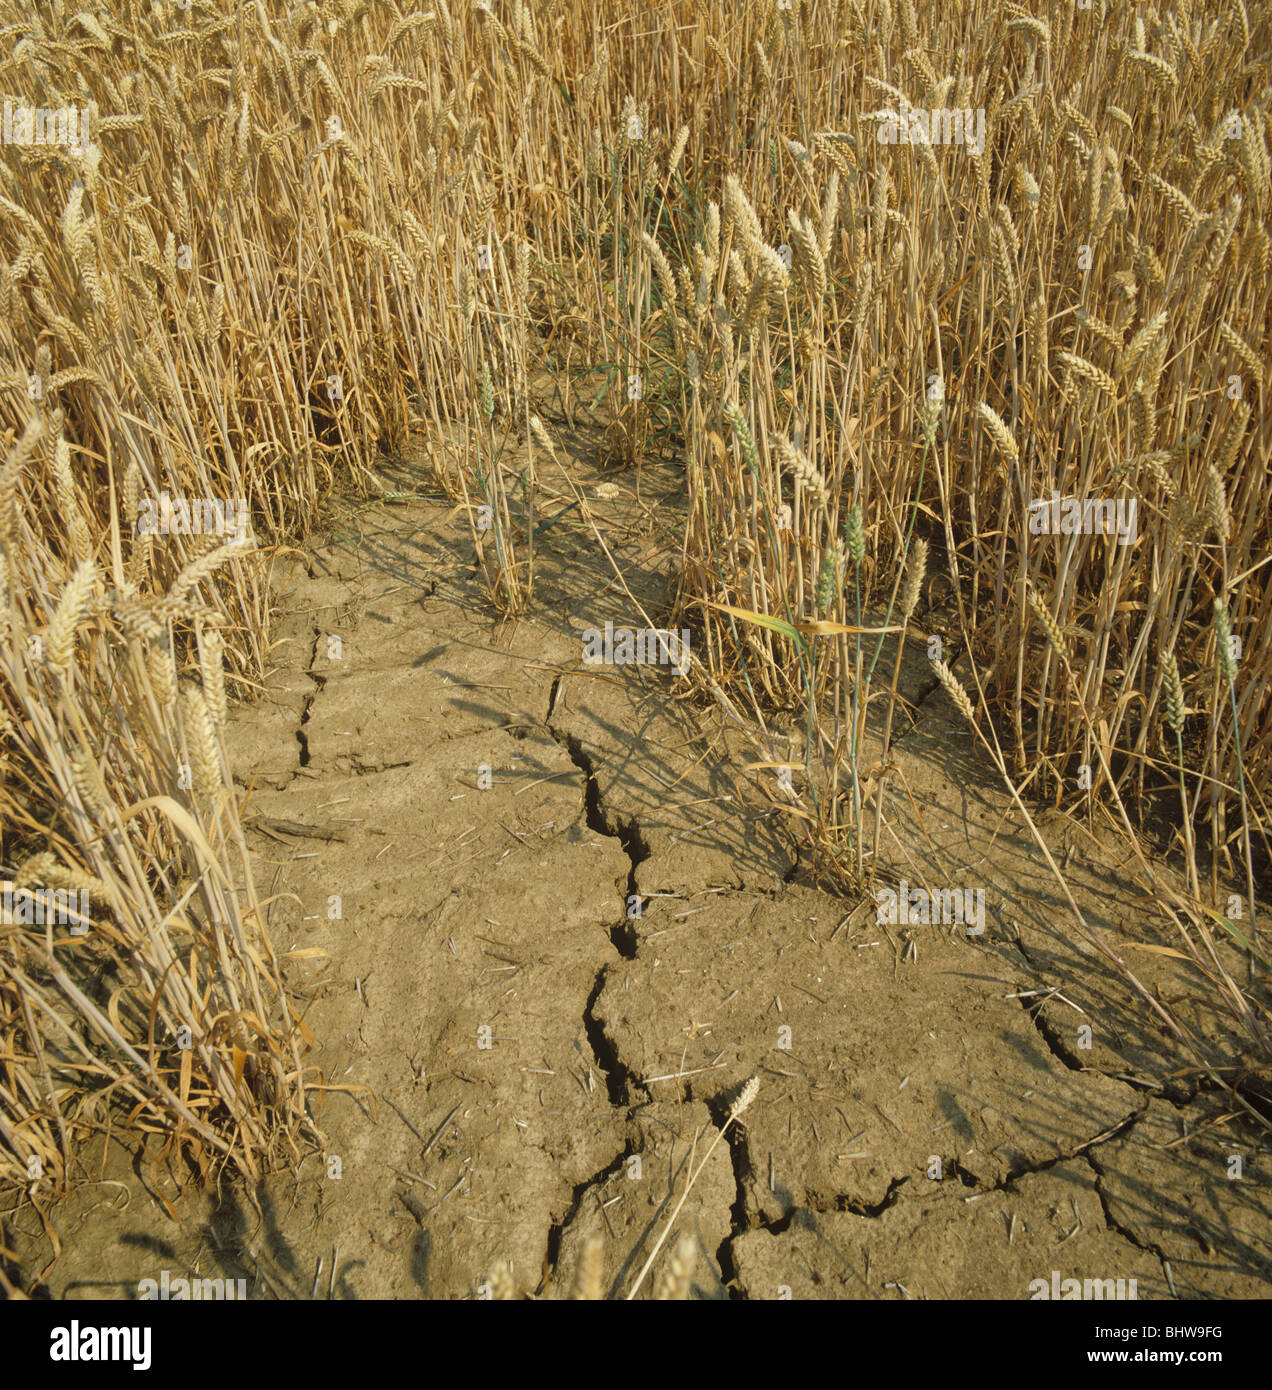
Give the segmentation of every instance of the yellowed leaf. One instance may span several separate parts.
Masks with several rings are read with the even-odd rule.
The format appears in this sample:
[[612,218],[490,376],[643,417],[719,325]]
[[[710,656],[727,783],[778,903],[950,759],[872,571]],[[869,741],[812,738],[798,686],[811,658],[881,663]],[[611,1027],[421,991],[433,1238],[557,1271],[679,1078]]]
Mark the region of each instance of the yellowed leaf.
[[1178,950],[1173,948],[1143,943],[1126,943],[1126,949],[1138,950],[1154,954],[1166,956],[1182,960],[1189,961],[1190,957]]

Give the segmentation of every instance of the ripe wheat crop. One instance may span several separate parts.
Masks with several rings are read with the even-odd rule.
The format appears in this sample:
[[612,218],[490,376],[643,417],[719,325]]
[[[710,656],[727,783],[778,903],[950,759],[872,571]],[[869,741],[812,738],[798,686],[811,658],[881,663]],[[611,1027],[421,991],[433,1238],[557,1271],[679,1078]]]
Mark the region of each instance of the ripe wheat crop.
[[[0,860],[13,885],[91,889],[98,915],[86,943],[66,951],[32,928],[0,931],[0,1179],[72,1181],[74,1147],[125,1096],[132,1124],[166,1133],[201,1165],[254,1173],[307,1129],[307,1038],[267,941],[221,739],[229,704],[262,676],[270,635],[269,552],[304,537],[336,486],[377,490],[373,460],[417,434],[470,525],[474,557],[497,610],[523,613],[535,604],[536,477],[584,400],[607,420],[607,453],[638,468],[656,441],[680,451],[688,500],[671,617],[693,630],[695,690],[745,712],[766,764],[780,763],[773,721],[798,729],[801,766],[779,797],[824,882],[850,890],[868,882],[885,806],[902,653],[924,651],[962,716],[992,736],[1004,778],[1067,809],[1105,806],[1133,839],[1153,808],[1171,808],[1190,889],[1168,900],[1191,951],[1215,979],[1207,934],[1218,918],[1267,969],[1255,898],[1267,875],[1272,716],[1268,474],[1270,23],[1266,9],[1181,0],[1169,14],[1067,0],[1037,17],[997,0],[923,6],[877,0],[533,6],[524,0],[410,10],[387,0],[10,4],[0,90],[34,109],[82,111],[88,144],[35,139],[13,124],[0,151],[0,728]],[[248,533],[138,532],[139,511],[161,497],[245,503]],[[1070,500],[1122,507],[1127,532],[1032,525]],[[1266,1011],[1226,974],[1218,988],[1257,1049],[1269,1056]],[[926,620],[934,590],[951,598],[958,640],[933,653]],[[110,960],[125,988],[105,1002],[90,984]],[[1243,921],[1233,919],[1220,882],[1242,884]]]

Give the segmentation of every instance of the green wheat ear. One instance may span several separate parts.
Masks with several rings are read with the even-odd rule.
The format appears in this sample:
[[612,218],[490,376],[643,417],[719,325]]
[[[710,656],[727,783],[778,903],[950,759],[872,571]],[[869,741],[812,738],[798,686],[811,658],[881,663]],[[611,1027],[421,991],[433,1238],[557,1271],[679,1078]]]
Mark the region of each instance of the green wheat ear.
[[844,528],[844,537],[848,553],[852,560],[854,567],[859,570],[864,560],[865,550],[864,532],[861,506],[859,502],[854,502],[848,513]]
[[835,557],[833,548],[826,548],[823,553],[815,593],[816,610],[819,616],[824,615],[831,603],[833,596],[835,573]]
[[1235,683],[1236,675],[1236,664],[1233,647],[1233,637],[1228,606],[1224,600],[1216,598],[1214,605],[1215,621],[1217,640],[1217,658],[1220,672],[1225,682],[1231,685]]
[[819,616],[823,616],[832,606],[837,588],[844,572],[845,564],[845,552],[843,542],[837,540],[833,547],[827,547],[822,557],[815,594],[816,609]]
[[737,437],[744,460],[753,473],[759,475],[759,461],[758,450],[752,433],[741,409],[736,403],[731,403],[723,409],[725,417]]

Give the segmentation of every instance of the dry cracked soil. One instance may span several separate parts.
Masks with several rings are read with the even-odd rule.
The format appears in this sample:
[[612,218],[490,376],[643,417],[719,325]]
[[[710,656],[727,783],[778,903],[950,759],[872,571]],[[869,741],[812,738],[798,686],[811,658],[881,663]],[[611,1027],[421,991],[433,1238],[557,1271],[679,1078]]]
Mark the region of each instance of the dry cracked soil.
[[[440,501],[336,506],[320,542],[275,564],[278,621],[265,691],[235,709],[228,741],[272,938],[314,1035],[314,1111],[325,1145],[254,1191],[204,1191],[120,1141],[81,1156],[91,1178],[54,1215],[62,1250],[43,1275],[53,1297],[128,1297],[158,1271],[247,1280],[254,1297],[476,1298],[505,1261],[520,1292],[565,1297],[587,1238],[602,1236],[608,1295],[628,1291],[697,1165],[704,1164],[658,1261],[686,1234],[695,1242],[697,1298],[1029,1298],[1034,1279],[1135,1280],[1138,1297],[1267,1298],[1272,1242],[1268,1144],[1199,1088],[1147,1010],[1081,938],[1005,790],[916,650],[902,662],[893,794],[877,859],[881,881],[984,887],[985,931],[879,924],[873,905],[812,887],[777,798],[764,799],[739,769],[751,755],[730,723],[656,668],[584,665],[581,632],[664,604],[683,498],[657,469],[604,486],[576,462],[587,501],[538,537],[535,605],[525,619],[497,622],[478,583],[466,518]],[[1114,943],[1170,944],[1115,837],[1059,817],[1043,827],[1090,922]],[[1222,1061],[1233,1043],[1172,956],[1139,951],[1139,977],[1193,1017]],[[8,1239],[34,1258],[44,1236],[29,1211],[14,1216]],[[385,468],[386,486],[405,493],[428,487],[421,464]],[[712,1147],[744,1082],[755,1076],[758,1098]],[[623,580],[580,517],[592,514]],[[569,503],[565,473],[542,483]]]

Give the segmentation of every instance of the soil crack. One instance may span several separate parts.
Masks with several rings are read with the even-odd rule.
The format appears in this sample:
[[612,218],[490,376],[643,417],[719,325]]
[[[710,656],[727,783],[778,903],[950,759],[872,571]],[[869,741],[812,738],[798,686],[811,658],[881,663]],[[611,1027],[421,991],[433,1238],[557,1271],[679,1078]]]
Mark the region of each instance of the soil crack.
[[[735,1198],[730,1209],[730,1229],[716,1252],[716,1260],[721,1272],[721,1277],[732,1301],[746,1301],[738,1283],[740,1272],[733,1254],[733,1242],[756,1224],[749,1219],[746,1207],[746,1183],[754,1171],[746,1134],[736,1126],[732,1126],[724,1133],[730,1156],[735,1184]],[[711,1116],[718,1126],[727,1119],[727,1111],[721,1108]],[[713,1111],[708,1101],[708,1111]]]
[[583,1011],[583,1026],[597,1064],[605,1080],[608,1097],[613,1106],[626,1110],[632,1105],[632,1087],[636,1084],[628,1067],[622,1062],[615,1044],[605,1033],[603,1025],[594,1012],[594,1006],[605,984],[609,967],[603,965],[598,974]]
[[1125,1134],[1145,1116],[1148,1107],[1145,1105],[1100,1133],[1067,1150],[1043,1159],[1023,1163],[1015,1167],[1004,1177],[991,1184],[980,1185],[972,1174],[961,1168],[956,1160],[951,1162],[950,1169],[966,1187],[985,1193],[1009,1190],[1022,1179],[1048,1170],[1077,1158],[1091,1159],[1089,1151]]
[[550,735],[567,754],[577,769],[583,774],[584,816],[587,827],[595,833],[618,841],[629,862],[625,891],[626,912],[622,920],[609,928],[612,943],[623,959],[635,959],[637,945],[636,936],[632,922],[644,906],[637,879],[637,868],[652,854],[635,816],[627,818],[608,814],[603,804],[594,760],[579,737],[557,727],[552,721],[560,692],[562,677],[558,676],[552,684],[544,724]]
[[1113,1214],[1108,1197],[1103,1187],[1104,1173],[1095,1160],[1088,1152],[1080,1155],[1086,1159],[1095,1176],[1094,1186],[1108,1229],[1119,1235],[1134,1247],[1154,1255],[1165,1264],[1167,1258],[1161,1247],[1153,1242],[1146,1243],[1129,1228],[1120,1223]]
[[1064,1042],[1058,1029],[1042,1015],[1049,998],[1044,998],[1040,1000],[1021,997],[1018,1001],[1034,1026],[1036,1031],[1054,1057],[1071,1071],[1082,1072],[1090,1070],[1079,1058],[1074,1050]]
[[639,825],[635,817],[625,819],[607,815],[603,806],[594,762],[579,738],[571,734],[562,734],[549,726],[554,738],[566,751],[574,764],[584,775],[584,803],[586,824],[593,832],[618,840],[630,863],[627,885],[628,898],[639,895],[636,874],[637,867],[650,856],[650,849],[641,836]]
[[322,634],[316,625],[313,630],[314,639],[305,673],[313,683],[314,687],[305,699],[296,733],[296,737],[299,747],[299,768],[309,768],[311,758],[306,727],[310,720],[314,703],[325,688],[327,678],[315,670]]
[[593,1175],[574,1186],[569,1204],[561,1219],[550,1226],[542,1274],[536,1294],[541,1297],[555,1280],[564,1232],[576,1219],[588,1192],[597,1186],[602,1185],[621,1171],[628,1156],[629,1145],[625,1145],[624,1149]]

